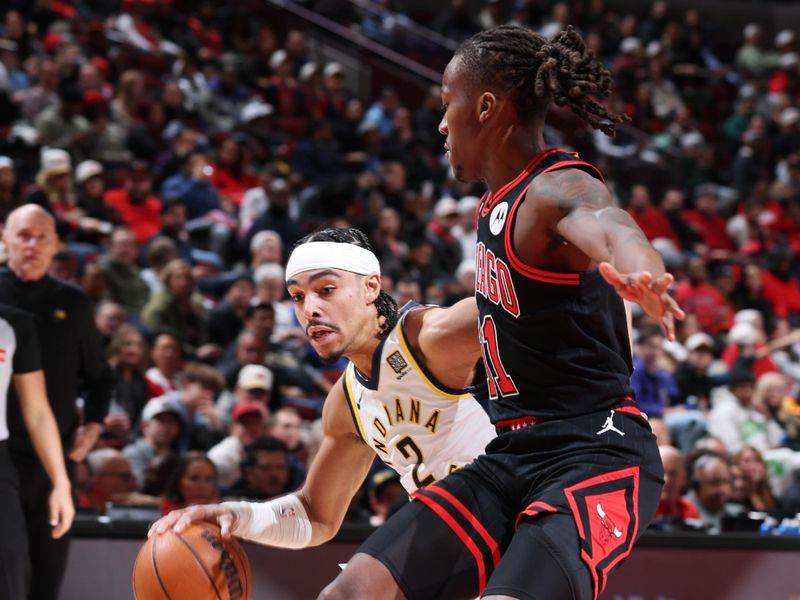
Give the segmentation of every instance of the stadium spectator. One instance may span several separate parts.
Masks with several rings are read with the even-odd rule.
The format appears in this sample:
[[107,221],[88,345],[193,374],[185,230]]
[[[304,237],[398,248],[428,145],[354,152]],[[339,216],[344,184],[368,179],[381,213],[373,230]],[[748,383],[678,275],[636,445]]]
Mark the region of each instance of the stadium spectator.
[[228,496],[236,498],[259,500],[267,500],[290,491],[290,472],[288,450],[283,442],[270,437],[259,437],[245,447],[245,457],[242,463],[242,477],[229,491]]
[[631,379],[631,386],[634,390],[638,405],[648,416],[661,417],[664,413],[665,409],[680,402],[680,392],[671,374],[662,367],[664,334],[659,326],[653,326],[642,330],[637,341],[634,359],[634,369]]
[[654,519],[653,527],[662,528],[668,528],[672,526],[684,524],[688,520],[699,519],[700,515],[692,503],[683,497],[688,482],[685,461],[684,457],[677,448],[670,446],[658,446],[661,456],[664,469],[664,485]]
[[176,259],[165,266],[161,274],[164,289],[150,298],[142,310],[142,321],[152,330],[170,329],[175,333],[181,343],[183,353],[187,356],[208,354],[211,350],[205,345],[208,339],[206,311],[199,296],[194,290],[194,280],[189,265],[180,259]]
[[115,333],[108,346],[108,360],[113,369],[114,387],[108,414],[104,421],[104,432],[102,438],[105,444],[120,449],[130,442],[134,433],[138,430],[141,413],[150,396],[149,387],[144,375],[148,351],[147,343],[141,332],[130,324],[123,324]]
[[208,457],[216,465],[219,476],[219,483],[223,490],[227,490],[241,478],[241,465],[245,458],[245,447],[255,440],[267,434],[267,420],[268,410],[265,403],[251,400],[245,400],[237,403],[233,408],[229,430],[229,435],[208,451]]
[[181,429],[181,416],[170,402],[162,398],[157,398],[146,404],[141,416],[141,435],[123,449],[123,454],[128,460],[139,490],[144,490],[147,475],[157,468],[159,464],[172,458],[175,450],[174,445]]
[[129,314],[138,315],[150,297],[150,289],[141,277],[139,269],[136,265],[137,247],[135,233],[126,227],[118,227],[112,233],[108,252],[98,260],[104,276],[104,297],[121,305]]
[[174,509],[197,504],[207,504],[217,502],[219,495],[216,467],[203,452],[192,451],[181,456],[171,474],[164,491],[164,499],[161,504],[161,513],[165,514]]
[[152,193],[152,181],[148,165],[141,162],[137,162],[132,165],[123,187],[111,189],[105,192],[104,199],[105,203],[116,210],[122,221],[126,225],[135,233],[137,243],[141,245],[151,237],[159,228],[159,215],[161,211],[161,201]]
[[87,459],[90,470],[90,476],[89,483],[84,496],[79,498],[78,506],[83,509],[91,509],[99,514],[105,514],[108,506],[113,503],[120,504],[125,504],[136,489],[136,481],[128,461],[120,451],[112,448],[100,448],[89,453]]
[[709,452],[698,457],[692,466],[692,482],[686,499],[700,515],[700,525],[711,533],[720,533],[722,524],[722,517],[727,514],[731,514],[733,510],[728,503],[732,494],[732,476],[730,468],[726,460],[718,455]]

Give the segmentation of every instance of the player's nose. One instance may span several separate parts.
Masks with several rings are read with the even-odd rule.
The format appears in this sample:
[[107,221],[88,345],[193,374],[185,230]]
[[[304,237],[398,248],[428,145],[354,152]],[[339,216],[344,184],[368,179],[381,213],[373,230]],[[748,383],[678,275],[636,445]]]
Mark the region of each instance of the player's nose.
[[442,135],[447,135],[449,131],[446,117],[443,116],[438,126],[438,132]]

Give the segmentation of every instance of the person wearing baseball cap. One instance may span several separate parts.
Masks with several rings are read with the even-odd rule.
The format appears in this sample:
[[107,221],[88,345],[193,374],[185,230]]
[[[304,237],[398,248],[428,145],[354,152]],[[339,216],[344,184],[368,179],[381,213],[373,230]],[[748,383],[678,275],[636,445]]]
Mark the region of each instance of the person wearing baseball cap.
[[142,412],[141,423],[141,436],[123,449],[123,455],[127,458],[139,489],[143,488],[148,470],[162,462],[173,453],[175,441],[180,433],[183,422],[180,411],[174,403],[164,396],[160,396],[150,400],[145,406]]
[[244,366],[239,373],[236,386],[236,394],[240,403],[247,399],[259,401],[265,404],[269,402],[272,393],[273,377],[273,373],[266,367],[262,365],[252,364]]
[[219,484],[224,489],[230,488],[241,476],[241,464],[245,456],[245,447],[251,442],[267,433],[267,427],[266,422],[269,412],[264,403],[248,399],[235,403],[231,415],[231,422],[228,436],[209,450],[207,455],[217,468]]

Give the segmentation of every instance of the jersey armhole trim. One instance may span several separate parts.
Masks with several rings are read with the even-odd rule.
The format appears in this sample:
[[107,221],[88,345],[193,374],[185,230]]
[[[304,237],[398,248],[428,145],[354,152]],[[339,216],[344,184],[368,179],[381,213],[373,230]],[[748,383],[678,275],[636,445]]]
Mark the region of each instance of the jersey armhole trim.
[[437,394],[455,400],[467,399],[472,397],[468,392],[447,387],[437,381],[427,369],[422,362],[418,360],[407,341],[404,329],[404,317],[398,324],[397,328],[399,341],[404,353],[407,355],[413,366],[419,373],[422,380]]
[[555,153],[564,151],[558,148],[552,148],[543,150],[533,157],[518,175],[514,179],[503,186],[494,194],[490,194],[481,210],[481,216],[486,217],[494,206],[535,169],[547,157]]
[[364,443],[367,443],[363,427],[360,420],[358,408],[355,403],[355,399],[350,382],[350,365],[348,365],[342,379],[344,392],[347,404],[354,422],[358,435]]
[[[580,285],[581,281],[581,273],[571,273],[555,272],[538,269],[524,263],[516,254],[513,248],[512,235],[517,209],[522,204],[520,200],[511,206],[508,217],[508,221],[504,233],[504,239],[505,251],[511,265],[520,275],[528,278],[546,283],[565,285]],[[520,195],[524,196],[529,188],[530,182],[522,191]]]

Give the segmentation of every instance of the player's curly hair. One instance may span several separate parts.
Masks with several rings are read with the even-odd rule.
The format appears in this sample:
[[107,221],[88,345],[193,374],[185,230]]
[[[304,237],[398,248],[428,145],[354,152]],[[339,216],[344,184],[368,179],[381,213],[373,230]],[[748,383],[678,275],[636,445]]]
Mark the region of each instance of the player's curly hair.
[[[292,250],[298,246],[310,242],[332,242],[353,244],[374,252],[366,234],[355,228],[328,228],[306,235],[293,246]],[[395,300],[382,289],[374,302],[379,316],[384,318],[380,331],[380,337],[386,335],[397,324],[399,313],[398,305]]]
[[551,100],[560,106],[567,106],[590,126],[612,136],[617,125],[629,119],[626,115],[613,113],[594,99],[611,94],[612,75],[595,57],[593,51],[589,50],[580,34],[570,26],[548,39],[526,27],[515,25],[501,25],[481,32],[466,40],[456,51],[468,73],[482,83],[511,94],[520,118],[524,121],[545,111]]

